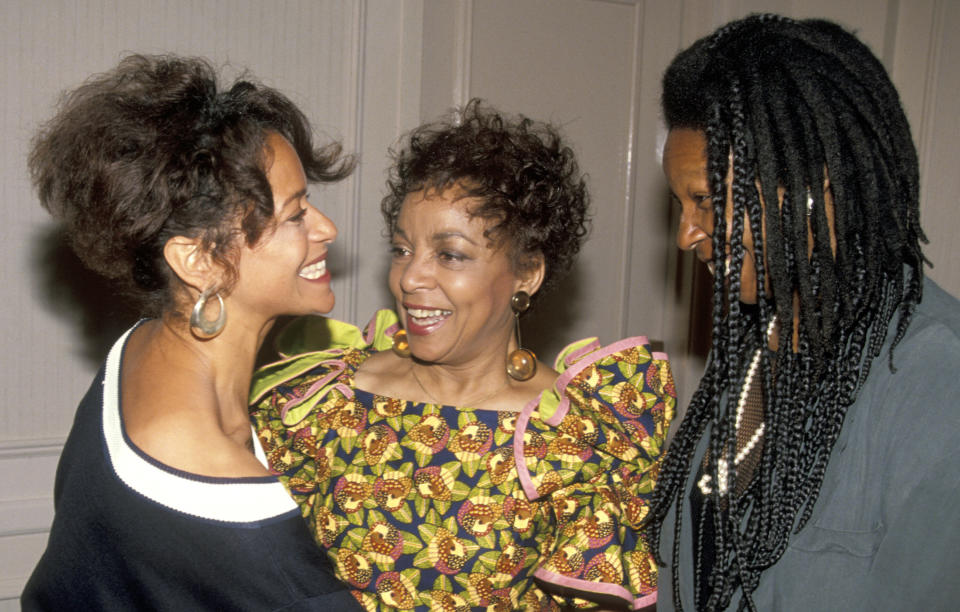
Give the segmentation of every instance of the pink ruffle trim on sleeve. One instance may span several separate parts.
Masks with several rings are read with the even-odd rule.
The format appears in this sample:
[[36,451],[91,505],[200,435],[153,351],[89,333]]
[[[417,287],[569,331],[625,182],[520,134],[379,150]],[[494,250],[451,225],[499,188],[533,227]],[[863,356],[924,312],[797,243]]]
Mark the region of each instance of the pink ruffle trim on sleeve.
[[[561,399],[555,413],[543,421],[548,424],[555,427],[561,423],[569,410],[570,400],[564,390],[577,375],[589,366],[609,355],[637,346],[647,346],[649,342],[647,336],[636,336],[621,340],[601,348],[599,342],[595,341],[565,357],[564,363],[572,364],[557,379],[554,385],[555,391]],[[515,464],[519,480],[526,494],[531,501],[536,500],[539,496],[534,486],[524,459],[524,436],[531,417],[541,401],[542,393],[528,403],[518,415],[513,443]],[[651,353],[651,358],[657,360],[668,360],[666,353]]]
[[628,602],[634,610],[649,606],[657,601],[657,591],[637,598],[626,588],[620,585],[585,580],[573,578],[542,569],[536,569],[532,574],[547,583],[569,588],[586,593],[595,593],[613,596]]
[[[325,375],[316,381],[306,390],[302,396],[289,400],[279,412],[281,420],[285,420],[287,413],[309,399],[314,399],[314,394],[323,392],[318,401],[322,401],[323,397],[331,391],[335,389],[341,392],[345,397],[352,398],[354,394],[352,389],[344,383],[330,384],[333,380],[335,380],[343,373],[346,368],[346,363],[341,360],[329,360],[316,365],[326,366],[330,371]],[[294,424],[284,421],[287,426]],[[323,390],[326,385],[330,385],[327,389]]]

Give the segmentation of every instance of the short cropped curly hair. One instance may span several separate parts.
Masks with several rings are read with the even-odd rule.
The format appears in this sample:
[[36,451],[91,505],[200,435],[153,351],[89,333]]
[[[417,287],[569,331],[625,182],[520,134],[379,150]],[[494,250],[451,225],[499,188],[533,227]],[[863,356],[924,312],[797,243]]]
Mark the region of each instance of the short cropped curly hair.
[[253,246],[273,223],[273,196],[266,174],[269,155],[265,145],[268,132],[278,132],[292,144],[310,181],[330,182],[342,179],[353,170],[354,158],[343,155],[339,142],[314,148],[310,124],[303,114],[283,93],[242,78],[226,90],[219,90],[215,69],[204,59],[187,57],[130,55],[111,71],[95,76],[63,98],[55,115],[36,135],[28,164],[42,205],[65,224],[71,245],[85,265],[108,278],[116,279],[152,316],[168,311],[175,303],[175,294],[180,285],[164,259],[163,248],[169,238],[180,235],[201,239],[203,246],[227,271],[225,291],[235,282],[236,270],[232,256],[241,238]]
[[496,222],[485,234],[493,241],[506,241],[514,268],[522,271],[538,254],[544,257],[546,271],[539,296],[554,287],[571,266],[588,230],[589,195],[573,151],[561,138],[554,126],[521,116],[510,118],[483,104],[481,100],[475,99],[446,119],[419,127],[405,137],[398,151],[392,152],[394,162],[387,182],[389,193],[381,202],[388,232],[393,233],[406,195],[420,191],[442,191],[455,186],[461,189],[465,197],[477,197],[482,203],[471,211],[473,215]]

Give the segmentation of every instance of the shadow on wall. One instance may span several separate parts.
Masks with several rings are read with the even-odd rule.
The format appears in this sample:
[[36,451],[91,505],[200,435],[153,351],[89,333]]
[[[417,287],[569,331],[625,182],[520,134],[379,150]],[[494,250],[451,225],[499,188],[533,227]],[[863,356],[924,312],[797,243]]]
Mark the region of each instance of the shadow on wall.
[[[141,317],[136,302],[121,292],[115,283],[86,268],[71,249],[62,227],[49,222],[38,234],[34,244],[33,263],[40,299],[52,314],[70,323],[80,339],[80,357],[94,369],[99,367],[115,340]],[[523,342],[543,360],[552,365],[553,358],[571,339],[571,330],[578,314],[576,307],[581,287],[579,266],[575,264],[569,275],[549,294],[545,295],[521,321]],[[273,332],[266,340],[258,360],[258,365],[277,360],[273,338],[293,317],[282,317],[274,327]],[[389,294],[384,290],[384,299],[389,300]],[[365,324],[366,320],[355,323]]]
[[556,355],[571,341],[577,339],[571,336],[574,322],[578,320],[579,313],[576,307],[582,290],[581,273],[579,263],[575,263],[570,273],[550,292],[537,301],[526,316],[521,317],[521,332],[524,346],[532,349],[540,360],[552,366]]
[[39,283],[38,289],[41,301],[56,316],[67,321],[73,326],[81,341],[80,357],[95,369],[99,367],[115,340],[127,330],[140,317],[134,301],[120,292],[115,284],[85,267],[71,249],[62,227],[49,222],[38,234],[33,251],[33,267]]

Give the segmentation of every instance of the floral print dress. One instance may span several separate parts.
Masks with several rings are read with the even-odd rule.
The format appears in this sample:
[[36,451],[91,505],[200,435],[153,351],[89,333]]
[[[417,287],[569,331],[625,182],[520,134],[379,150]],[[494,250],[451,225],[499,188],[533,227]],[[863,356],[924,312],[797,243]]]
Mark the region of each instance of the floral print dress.
[[[250,412],[271,466],[299,504],[317,542],[328,550],[340,579],[350,585],[356,598],[367,610],[558,610],[563,605],[584,606],[591,593],[618,598],[638,609],[656,602],[656,566],[644,538],[638,533],[657,474],[665,435],[675,408],[675,392],[666,354],[651,352],[645,338],[630,338],[603,348],[593,339],[572,344],[557,358],[558,381],[517,412],[493,411],[409,401],[372,394],[353,385],[356,369],[375,351],[388,349],[397,326],[395,313],[382,310],[365,330],[320,317],[307,318],[285,333],[287,353],[303,353],[263,368],[255,378]],[[327,348],[304,353],[311,343]]]

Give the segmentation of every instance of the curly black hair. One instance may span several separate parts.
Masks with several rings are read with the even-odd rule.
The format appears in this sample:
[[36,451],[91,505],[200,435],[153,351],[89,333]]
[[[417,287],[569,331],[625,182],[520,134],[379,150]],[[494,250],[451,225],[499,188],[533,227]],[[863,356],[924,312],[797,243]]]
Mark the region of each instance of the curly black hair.
[[315,148],[309,122],[300,110],[282,93],[242,77],[226,90],[219,89],[215,70],[205,59],[170,55],[130,55],[111,71],[95,76],[63,97],[55,116],[36,135],[27,165],[43,206],[65,224],[71,246],[87,267],[120,283],[121,287],[140,301],[145,312],[154,316],[172,310],[179,283],[163,257],[163,245],[176,234],[201,239],[204,248],[227,270],[226,291],[236,279],[232,256],[241,238],[253,246],[273,222],[274,204],[265,169],[270,155],[265,146],[268,132],[278,132],[292,144],[310,181],[331,182],[344,178],[354,169],[354,157],[343,155],[339,142]]
[[405,137],[399,150],[392,151],[393,163],[388,180],[388,192],[381,205],[388,231],[393,234],[405,197],[419,191],[443,191],[455,186],[461,189],[464,196],[477,198],[482,202],[470,214],[495,222],[486,232],[487,239],[507,242],[515,269],[521,270],[540,254],[546,263],[545,278],[536,297],[552,289],[570,268],[588,231],[589,195],[573,151],[563,140],[554,126],[522,116],[508,117],[474,99],[445,120],[420,126]]
[[[755,15],[726,25],[677,55],[663,77],[662,107],[668,127],[700,129],[707,139],[707,166],[715,223],[711,242],[714,263],[712,348],[706,371],[666,456],[654,494],[649,534],[656,552],[661,524],[672,505],[677,511],[673,560],[674,604],[680,609],[677,561],[685,483],[700,468],[714,482],[736,482],[737,402],[754,349],[767,346],[766,329],[776,319],[785,330],[797,319],[797,342],[780,340],[777,351],[762,350],[760,378],[764,402],[762,447],[758,464],[742,493],[722,497],[716,486],[708,498],[714,529],[696,525],[699,547],[712,547],[714,559],[703,566],[697,552],[697,609],[726,609],[735,593],[742,593],[740,608],[754,608],[750,595],[758,586],[763,570],[779,560],[791,536],[809,520],[846,414],[891,333],[888,368],[922,295],[924,234],[919,223],[918,159],[899,96],[879,60],[855,36],[837,25],[823,20],[796,21],[775,15]],[[745,218],[754,237],[758,303],[755,309],[738,304]],[[705,435],[710,440],[707,464],[695,460],[697,444]],[[828,184],[833,203],[832,219],[821,187]],[[727,230],[724,212],[732,208],[732,226]],[[731,202],[726,196],[732,159]],[[726,279],[724,256],[732,257]]]

